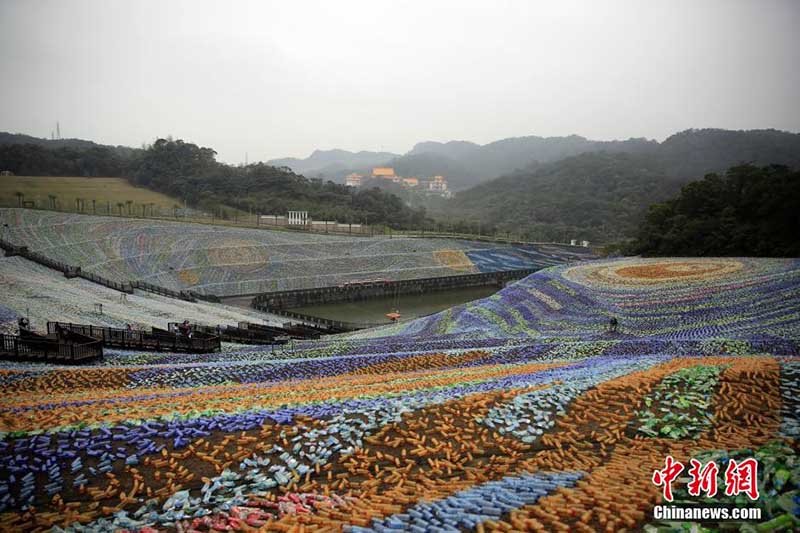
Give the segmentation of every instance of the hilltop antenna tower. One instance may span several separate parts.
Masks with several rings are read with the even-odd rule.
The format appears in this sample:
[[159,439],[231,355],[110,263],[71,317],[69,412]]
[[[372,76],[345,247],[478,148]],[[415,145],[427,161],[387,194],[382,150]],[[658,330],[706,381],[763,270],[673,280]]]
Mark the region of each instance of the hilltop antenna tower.
[[60,124],[57,120],[56,135],[57,139],[61,140],[60,128]]

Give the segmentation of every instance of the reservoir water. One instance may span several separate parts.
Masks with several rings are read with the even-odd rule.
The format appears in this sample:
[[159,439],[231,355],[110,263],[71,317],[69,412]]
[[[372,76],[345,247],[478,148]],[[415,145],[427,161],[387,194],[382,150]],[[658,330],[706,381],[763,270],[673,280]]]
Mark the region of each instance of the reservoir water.
[[398,297],[373,299],[354,302],[343,302],[330,304],[310,306],[293,309],[293,311],[317,317],[353,322],[371,322],[378,323],[391,321],[384,315],[397,309],[401,315],[400,321],[403,321],[435,313],[459,304],[486,297],[497,291],[497,287],[483,286],[433,292],[422,294],[402,295]]
[[[401,316],[400,321],[404,321],[438,312],[453,306],[467,302],[487,297],[499,290],[497,286],[485,286],[483,287],[472,287],[419,294],[400,295],[395,297],[378,298],[354,302],[343,302],[294,308],[291,311],[322,318],[351,322],[388,323],[391,321],[384,315],[397,309]],[[249,308],[251,297],[234,297],[225,299],[225,303]]]

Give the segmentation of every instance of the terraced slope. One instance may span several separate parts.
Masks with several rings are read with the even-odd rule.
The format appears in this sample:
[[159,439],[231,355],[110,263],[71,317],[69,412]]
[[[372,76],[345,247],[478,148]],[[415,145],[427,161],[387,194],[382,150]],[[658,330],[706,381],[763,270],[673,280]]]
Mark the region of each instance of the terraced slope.
[[[682,507],[721,505],[760,509],[761,517],[747,524],[761,531],[798,529],[800,408],[799,260],[675,259],[583,263],[541,271],[487,299],[399,327],[303,344],[276,355],[260,347],[211,355],[112,353],[101,366],[76,369],[16,365],[0,369],[0,528],[14,531],[68,526],[77,531],[131,530],[210,531],[261,529],[268,531],[642,531],[653,519],[653,507],[664,502],[661,488],[652,481],[668,454],[688,467],[691,458],[717,462],[720,493],[710,500],[687,494],[686,472],[671,486]],[[724,495],[731,461],[758,459],[760,499]],[[621,333],[602,333],[603,322],[611,312],[621,320]]]
[[194,323],[207,324],[235,324],[239,322],[272,323],[283,323],[283,319],[252,310],[202,302],[191,303],[144,292],[128,295],[123,300],[118,292],[82,279],[67,279],[59,273],[20,257],[0,257],[0,332],[17,333],[17,317],[27,316],[35,330],[44,331],[47,321],[58,321],[123,328],[127,324],[145,328],[154,327],[165,328],[168,322],[187,319]]
[[339,285],[344,282],[378,278],[397,280],[525,268],[541,268],[588,256],[588,250],[575,247],[547,246],[512,246],[447,239],[331,236],[279,231],[228,228],[204,225],[67,214],[19,209],[0,210],[0,219],[9,225],[5,238],[15,244],[26,245],[29,249],[116,281],[142,280],[175,290],[191,290],[225,296],[289,289]]

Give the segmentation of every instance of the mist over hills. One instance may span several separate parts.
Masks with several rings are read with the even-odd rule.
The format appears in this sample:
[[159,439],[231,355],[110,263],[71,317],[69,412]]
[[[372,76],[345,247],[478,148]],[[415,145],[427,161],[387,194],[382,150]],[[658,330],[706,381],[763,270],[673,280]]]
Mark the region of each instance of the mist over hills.
[[418,143],[405,157],[411,158],[426,154],[435,154],[441,157],[440,161],[431,163],[428,170],[451,161],[448,167],[464,168],[460,174],[447,174],[443,172],[435,172],[447,176],[453,189],[461,190],[525,167],[535,162],[546,163],[587,152],[602,151],[636,153],[653,148],[658,143],[644,139],[631,139],[624,141],[593,141],[577,135],[564,137],[549,137],[529,136],[504,139],[483,145],[461,141],[453,141],[446,143],[428,142]]
[[[714,129],[689,129],[675,134],[660,142],[639,138],[617,141],[595,141],[576,135],[561,137],[526,136],[504,139],[483,145],[464,141],[437,142],[429,141],[417,143],[407,154],[385,161],[403,176],[445,175],[456,194],[452,200],[428,202],[428,212],[446,225],[458,220],[462,229],[507,232],[529,239],[550,240],[586,239],[595,242],[610,242],[631,236],[642,221],[647,207],[676,195],[687,182],[702,179],[707,173],[721,173],[738,164],[770,165],[777,164],[800,169],[800,134],[769,129],[741,131]],[[368,167],[353,171],[368,172]]]
[[309,177],[323,177],[337,181],[342,181],[341,178],[355,169],[364,169],[385,164],[388,161],[401,156],[390,152],[374,152],[366,151],[354,152],[338,149],[331,150],[316,150],[306,159],[292,158],[282,158],[270,160],[267,164],[279,167],[287,167],[296,173],[303,174]]
[[549,162],[585,152],[602,150],[632,152],[642,151],[658,143],[644,139],[630,139],[626,141],[593,141],[577,135],[564,137],[548,137],[530,136],[509,138],[482,145],[466,141],[451,141],[446,143],[431,141],[418,142],[409,152],[403,155],[368,152],[353,153],[342,150],[316,151],[306,159],[288,158],[270,160],[269,164],[277,166],[287,166],[295,172],[341,181],[349,172],[368,173],[373,166],[393,166],[399,175],[420,177],[444,174],[453,190],[463,190],[480,183],[524,167],[534,162]]
[[452,201],[442,206],[442,217],[469,216],[498,231],[526,234],[532,238],[545,240],[586,239],[596,242],[608,242],[629,236],[642,221],[647,206],[674,197],[687,182],[698,180],[709,173],[724,173],[728,168],[745,163],[760,165],[778,164],[800,169],[800,134],[768,130],[735,131],[707,129],[681,131],[661,143],[632,141],[617,144],[609,143],[612,149],[589,151],[547,163],[537,161],[525,167],[456,194]]
[[[369,151],[317,150],[306,159],[284,158],[238,168],[213,161],[198,171],[193,165],[184,166],[176,175],[187,184],[199,178],[221,189],[203,200],[209,203],[218,200],[233,206],[225,190],[237,190],[237,198],[248,197],[252,202],[239,208],[277,211],[307,207],[317,215],[359,220],[347,207],[351,195],[367,189],[349,190],[341,185],[326,184],[327,180],[339,181],[350,172],[368,173],[371,167],[390,165],[402,176],[445,175],[456,194],[452,200],[431,197],[411,198],[411,191],[388,181],[381,197],[370,200],[374,212],[381,201],[393,206],[392,214],[375,214],[369,219],[390,221],[402,211],[402,219],[423,222],[424,213],[408,216],[398,203],[427,208],[427,215],[446,225],[455,224],[466,230],[510,232],[519,237],[546,240],[587,239],[594,242],[607,242],[632,236],[648,206],[676,195],[684,184],[744,163],[800,168],[800,134],[768,129],[743,131],[713,129],[690,129],[675,134],[661,142],[637,138],[620,141],[593,141],[580,136],[554,137],[527,136],[505,139],[483,145],[464,141],[417,143],[406,155]],[[0,168],[31,175],[137,176],[148,149],[106,146],[77,139],[51,140],[0,132]],[[165,191],[170,177],[161,170],[153,173],[146,186]],[[287,179],[306,192],[301,194],[282,185]],[[213,159],[213,149],[201,149]],[[289,167],[291,173],[275,167]]]
[[590,152],[641,154],[651,157],[653,162],[662,165],[665,173],[672,176],[697,179],[709,172],[719,172],[741,162],[796,165],[800,157],[800,135],[776,130],[759,130],[737,131],[717,129],[691,129],[674,134],[662,142],[640,138],[610,141],[596,141],[581,136],[551,137],[530,136],[507,138],[483,145],[465,141],[436,142],[428,141],[417,143],[408,153],[401,155],[378,152],[349,152],[342,150],[316,151],[306,159],[287,158],[270,160],[269,165],[287,166],[296,172],[340,182],[350,172],[368,173],[372,166],[393,166],[401,176],[418,176],[445,175],[453,191],[460,191],[525,168],[534,163],[547,163]]
[[640,154],[601,151],[584,153],[548,163],[533,163],[525,168],[458,193],[451,202],[441,205],[443,218],[462,217],[481,222],[484,228],[492,228],[502,234],[506,232],[532,240],[563,242],[570,239],[586,239],[595,243],[612,241],[631,235],[646,206],[674,195],[684,182],[671,177],[650,157]]
[[744,163],[752,163],[756,165],[778,164],[793,167],[800,167],[800,134],[770,129],[747,130],[699,129],[689,129],[672,135],[659,144],[654,154],[655,159],[665,166],[665,169],[670,175],[687,179],[699,179],[709,172],[722,172],[732,166]]
[[5,132],[0,132],[0,146],[9,145],[14,145],[29,144],[52,150],[64,148],[82,151],[93,149],[109,149],[114,151],[118,155],[127,157],[132,155],[136,150],[135,148],[119,145],[115,146],[99,144],[94,141],[74,138],[49,139],[36,137],[24,134]]

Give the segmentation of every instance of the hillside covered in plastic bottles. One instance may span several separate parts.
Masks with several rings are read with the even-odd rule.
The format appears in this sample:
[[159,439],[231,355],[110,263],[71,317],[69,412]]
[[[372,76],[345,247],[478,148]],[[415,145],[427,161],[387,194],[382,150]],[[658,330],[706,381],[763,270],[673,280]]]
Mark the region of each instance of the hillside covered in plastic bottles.
[[[689,495],[683,477],[673,483],[675,496],[684,506],[721,505],[762,509],[759,521],[727,523],[737,528],[760,525],[766,531],[797,527],[800,366],[800,261],[791,259],[679,259],[596,261],[550,268],[532,275],[490,297],[410,322],[296,345],[274,354],[259,346],[206,355],[111,352],[100,366],[76,368],[5,364],[0,371],[3,395],[0,405],[0,526],[6,529],[145,530],[389,531],[637,531],[657,525],[652,508],[664,502],[663,488],[652,481],[668,455],[688,466],[691,459],[717,462],[720,494],[710,499]],[[725,495],[726,466],[750,457],[759,461],[759,499]],[[617,331],[608,330],[611,317],[618,319]]]

